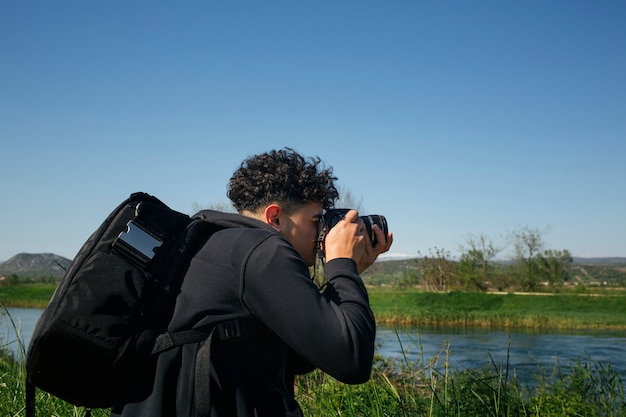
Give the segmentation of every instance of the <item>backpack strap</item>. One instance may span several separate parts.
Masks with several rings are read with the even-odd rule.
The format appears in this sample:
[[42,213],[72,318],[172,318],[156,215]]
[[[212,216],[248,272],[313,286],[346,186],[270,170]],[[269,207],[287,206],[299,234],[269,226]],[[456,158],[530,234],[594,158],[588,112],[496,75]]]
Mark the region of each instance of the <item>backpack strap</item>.
[[185,330],[174,332],[164,332],[157,337],[152,350],[152,354],[158,354],[176,346],[180,346],[185,344],[201,342],[205,340],[212,334],[215,329],[216,333],[215,336],[219,341],[238,342],[243,341],[250,338],[259,331],[259,325],[248,319],[235,319],[218,323],[201,328]]
[[156,340],[151,354],[158,354],[177,346],[180,346],[185,344],[201,342],[206,339],[210,334],[210,332],[192,329],[193,330],[187,330],[175,332],[166,332],[159,335]]
[[219,323],[198,329],[193,329],[174,332],[166,332],[159,335],[155,342],[152,354],[158,354],[176,346],[192,343],[202,342],[196,354],[196,361],[194,387],[194,393],[196,409],[196,417],[210,417],[211,409],[211,395],[213,383],[219,388],[221,384],[219,378],[212,365],[211,358],[212,347],[216,340],[222,342],[238,342],[249,339],[258,332],[258,325],[248,319],[236,319]]
[[26,379],[25,388],[25,396],[26,394],[25,403],[25,417],[35,417],[36,405],[36,386],[27,380]]
[[196,409],[196,417],[210,417],[211,411],[211,393],[212,379],[220,386],[220,382],[211,362],[211,354],[213,341],[216,331],[215,327],[207,338],[202,344],[196,354],[196,362],[194,388],[194,393]]
[[219,386],[219,380],[211,364],[211,351],[214,338],[220,338],[220,332],[217,330],[218,326],[212,326],[210,332],[199,330],[188,330],[171,333],[167,332],[158,336],[152,353],[157,354],[174,347],[190,343],[202,342],[202,343],[196,354],[196,359],[194,391],[194,395],[196,407],[196,417],[210,417],[211,403],[211,393],[212,377]]

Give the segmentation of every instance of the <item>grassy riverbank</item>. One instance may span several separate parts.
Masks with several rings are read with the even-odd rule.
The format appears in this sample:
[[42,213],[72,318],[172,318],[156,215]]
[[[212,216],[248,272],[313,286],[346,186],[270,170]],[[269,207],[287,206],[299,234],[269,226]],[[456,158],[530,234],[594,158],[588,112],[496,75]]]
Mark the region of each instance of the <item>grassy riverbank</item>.
[[[374,417],[447,417],[453,416],[472,417],[580,417],[617,417],[626,414],[625,398],[622,379],[610,366],[585,359],[561,368],[537,369],[536,382],[532,387],[517,381],[514,371],[505,363],[492,363],[480,369],[452,370],[448,363],[450,353],[444,349],[438,357],[415,361],[375,361],[371,380],[362,385],[345,385],[319,371],[298,377],[296,384],[297,399],[307,417],[334,417],[351,416]],[[15,360],[0,348],[0,415],[10,417],[22,416],[24,412],[24,365],[22,360]],[[79,417],[85,416],[85,410],[71,405],[38,389],[37,394],[37,411],[40,416]],[[92,410],[93,417],[109,416],[109,409]]]
[[[626,294],[620,292],[604,294],[550,294],[542,293],[520,294],[501,294],[470,292],[460,292],[442,293],[426,292],[415,289],[391,289],[383,287],[373,287],[369,289],[371,306],[380,324],[399,324],[431,326],[480,327],[506,329],[521,328],[541,330],[592,329],[626,329]],[[29,307],[42,308],[46,306],[55,289],[56,284],[20,284],[0,286],[0,304],[12,307]]]
[[[443,345],[441,353],[435,357],[395,361],[376,358],[371,380],[365,384],[353,386],[342,384],[319,371],[297,378],[297,398],[308,417],[357,416],[385,417],[512,416],[526,417],[587,416],[626,416],[625,396],[621,378],[608,363],[597,363],[591,358],[581,358],[576,362],[549,369],[537,367],[535,384],[520,383],[506,361],[499,363],[494,362],[480,369],[452,369],[449,363],[452,353]],[[427,293],[414,290],[394,291],[375,287],[370,290],[371,304],[379,322],[427,325],[551,328],[626,328],[626,296],[531,295],[469,293]],[[15,360],[3,350],[0,343],[0,416],[23,416],[24,398],[24,369],[22,360]],[[44,307],[54,291],[54,285],[38,284],[0,286],[0,304],[23,307]],[[37,400],[38,415],[66,417],[84,416],[84,410],[76,408],[39,390]],[[93,417],[108,417],[108,410],[94,410]]]
[[589,360],[582,360],[568,366],[564,369],[538,370],[536,376],[536,384],[531,387],[517,381],[513,371],[505,364],[494,363],[481,369],[454,370],[447,367],[447,356],[443,356],[439,369],[432,366],[438,361],[431,359],[425,363],[377,364],[371,380],[367,384],[353,386],[341,384],[318,371],[300,378],[298,385],[298,399],[308,417],[346,416],[392,417],[448,417],[452,416],[469,417],[568,417],[623,416],[626,411],[624,392],[621,378],[608,366]]
[[420,325],[433,326],[479,327],[504,329],[521,328],[542,330],[557,329],[626,329],[626,294],[600,295],[556,294],[498,294],[471,292],[436,293],[413,290],[394,290],[372,289],[370,293],[370,303],[379,323]]
[[46,307],[58,284],[48,283],[23,283],[19,284],[4,285],[0,286],[0,304],[9,307],[44,308]]

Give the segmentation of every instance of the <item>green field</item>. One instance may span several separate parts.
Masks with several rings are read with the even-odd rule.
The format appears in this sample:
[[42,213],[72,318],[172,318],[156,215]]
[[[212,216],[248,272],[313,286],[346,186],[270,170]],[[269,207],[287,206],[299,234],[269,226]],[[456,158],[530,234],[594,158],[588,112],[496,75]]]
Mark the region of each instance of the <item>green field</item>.
[[26,284],[22,284],[4,285],[0,286],[0,304],[9,307],[21,307],[42,308],[46,307],[56,288],[57,284],[45,283],[30,283]]
[[[491,328],[525,328],[542,330],[557,329],[626,329],[626,294],[621,293],[607,294],[548,294],[544,293],[522,294],[501,294],[470,292],[454,292],[444,293],[426,292],[415,289],[392,290],[380,287],[369,288],[371,306],[379,323],[392,324],[469,327],[476,326]],[[29,307],[44,308],[55,290],[55,284],[36,283],[0,286],[0,304],[12,307]]]
[[379,290],[370,290],[370,303],[379,323],[467,327],[476,326],[491,328],[571,329],[626,329],[626,295],[525,294],[496,294],[472,292],[433,293],[414,290]]

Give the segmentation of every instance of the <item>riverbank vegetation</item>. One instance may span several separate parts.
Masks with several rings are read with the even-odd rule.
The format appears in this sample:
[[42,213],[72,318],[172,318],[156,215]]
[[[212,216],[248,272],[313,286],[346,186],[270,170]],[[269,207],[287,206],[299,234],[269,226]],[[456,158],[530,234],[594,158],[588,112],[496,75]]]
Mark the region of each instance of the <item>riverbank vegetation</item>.
[[9,307],[36,308],[45,308],[53,294],[59,282],[54,283],[17,283],[0,285],[0,304]]
[[570,262],[556,256],[554,251],[547,251],[536,259],[537,263],[529,266],[518,261],[493,261],[485,262],[465,256],[462,260],[451,259],[449,251],[435,248],[427,255],[417,258],[384,261],[373,264],[362,276],[365,283],[371,287],[418,288],[424,291],[444,292],[453,291],[559,293],[570,293],[599,294],[623,291],[626,287],[626,258],[611,258],[595,260],[580,259]]
[[[590,358],[581,358],[574,363],[556,365],[550,368],[537,367],[533,382],[520,382],[506,360],[497,362],[486,356],[487,365],[478,369],[454,369],[450,365],[451,353],[448,346],[442,346],[441,353],[429,359],[418,354],[416,359],[392,359],[376,358],[371,380],[365,384],[355,386],[342,384],[320,371],[299,377],[297,381],[297,398],[308,417],[346,416],[442,417],[453,416],[477,417],[490,416],[549,417],[564,416],[624,416],[626,411],[622,377],[607,363],[599,363]],[[554,294],[550,295],[493,294],[477,292],[424,292],[418,289],[377,287],[370,289],[370,301],[379,323],[408,323],[419,326],[441,325],[525,328],[549,330],[559,328],[622,328],[626,320],[626,294],[603,295]],[[8,355],[0,334],[0,415],[23,416],[24,398],[24,360]],[[10,300],[13,306],[43,307],[54,291],[54,285],[36,284],[21,284],[1,287],[0,300]],[[37,392],[38,415],[78,417],[86,415],[84,411],[41,391]],[[108,410],[92,410],[93,417],[109,416]],[[415,352],[420,346],[408,346],[407,351]],[[24,349],[19,350],[23,359]]]
[[[497,329],[566,330],[583,329],[626,329],[626,292],[616,291],[602,294],[596,293],[494,293],[453,291],[449,292],[427,292],[415,287],[389,287],[379,286],[369,288],[370,303],[378,323],[418,326],[477,327]],[[41,308],[45,307],[55,290],[56,284],[32,283],[34,284],[17,284],[0,286],[0,304],[12,307],[24,307]]]
[[[550,369],[537,368],[534,383],[521,383],[507,362],[499,363],[493,360],[482,368],[455,370],[449,366],[450,353],[447,346],[443,346],[440,354],[432,358],[421,358],[416,360],[376,358],[370,382],[359,385],[344,385],[318,370],[312,373],[298,377],[296,384],[296,396],[307,417],[351,416],[374,417],[445,417],[452,416],[475,417],[522,417],[593,416],[612,417],[623,416],[626,410],[622,379],[609,365],[596,362],[589,358],[583,358],[565,367],[556,366]],[[9,417],[23,416],[24,410],[25,386],[24,350],[22,345],[17,359],[4,348],[0,348],[0,414]],[[86,410],[71,405],[38,389],[36,400],[38,415],[65,417],[81,417],[86,415]],[[91,415],[95,417],[109,416],[109,409],[95,409]]]
[[505,239],[498,242],[483,234],[476,236],[469,235],[464,244],[460,245],[460,255],[453,257],[450,251],[440,247],[430,248],[427,253],[418,252],[417,258],[375,263],[363,273],[363,281],[372,286],[420,287],[424,290],[445,292],[452,291],[558,292],[596,292],[626,288],[626,258],[574,258],[568,249],[552,249],[547,247],[544,236],[548,231],[525,226],[510,231]]
[[553,294],[522,294],[465,292],[449,292],[445,293],[425,292],[418,289],[408,289],[378,288],[370,290],[370,303],[379,323],[412,325],[417,326],[476,327],[496,329],[564,330],[583,329],[626,329],[626,294],[618,293],[607,295]]
[[[452,261],[445,250],[434,249],[429,255],[410,260],[377,262],[363,277],[368,287],[372,308],[380,324],[420,326],[482,327],[496,330],[509,329],[527,329],[540,331],[584,329],[626,329],[626,265],[576,265],[568,261],[568,254],[562,251],[544,252],[514,263],[497,263],[475,251],[475,258]],[[297,397],[307,416],[438,417],[451,416],[482,417],[625,416],[626,409],[622,379],[609,363],[599,363],[588,357],[547,368],[538,365],[532,382],[520,381],[506,359],[499,363],[486,356],[487,365],[478,369],[453,369],[450,365],[451,353],[448,346],[442,346],[440,354],[430,358],[409,359],[409,354],[400,359],[375,358],[371,381],[361,385],[344,385],[319,371],[299,377],[296,385]],[[0,416],[22,416],[24,404],[24,384],[23,345],[17,358],[8,353],[0,334]],[[25,281],[17,278],[0,285],[0,304],[13,307],[45,308],[59,282]],[[85,415],[84,411],[38,390],[37,401],[38,415],[76,417]],[[109,416],[108,410],[92,410],[95,417]],[[563,279],[546,280],[548,272]],[[420,347],[410,346],[407,351],[413,352]],[[473,244],[480,249],[485,242]]]
[[[575,362],[566,368],[538,369],[534,384],[521,384],[506,363],[492,363],[480,369],[453,370],[447,364],[447,354],[444,350],[441,358],[431,358],[426,362],[413,362],[377,363],[371,380],[366,384],[353,386],[341,384],[318,371],[300,378],[298,385],[298,398],[307,416],[316,417],[338,416],[399,417],[447,417],[451,416],[478,417],[490,416],[498,417],[617,416],[623,416],[626,410],[622,380],[609,366],[595,362],[589,358]],[[438,359],[442,359],[445,363],[439,364]]]

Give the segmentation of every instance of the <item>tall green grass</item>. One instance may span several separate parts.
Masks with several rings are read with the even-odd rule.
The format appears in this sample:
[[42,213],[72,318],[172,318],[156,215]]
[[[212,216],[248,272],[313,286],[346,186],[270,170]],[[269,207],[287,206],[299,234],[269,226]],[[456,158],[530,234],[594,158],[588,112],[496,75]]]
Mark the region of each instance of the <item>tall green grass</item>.
[[57,284],[43,283],[25,283],[21,284],[0,285],[0,305],[15,307],[42,308],[46,307],[56,288]]
[[626,415],[626,407],[622,379],[610,366],[596,362],[589,358],[579,360],[565,368],[557,366],[547,369],[538,368],[534,384],[523,384],[518,381],[507,360],[499,363],[490,358],[487,365],[478,369],[451,369],[448,346],[444,345],[439,355],[425,360],[409,361],[405,358],[391,361],[378,358],[375,364],[371,380],[365,384],[354,386],[341,384],[319,371],[300,377],[297,385],[298,399],[307,416],[317,417],[348,416],[400,417],[555,417],[559,416],[614,417]]

